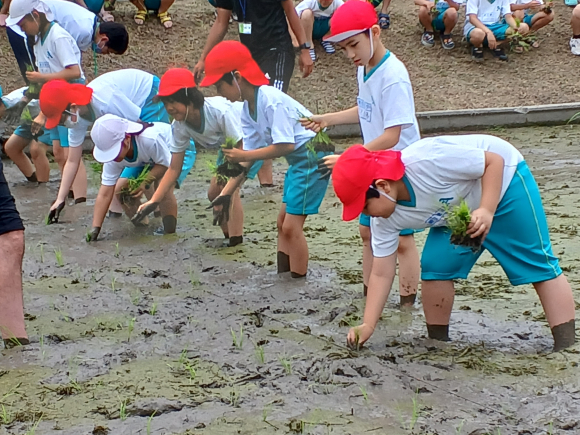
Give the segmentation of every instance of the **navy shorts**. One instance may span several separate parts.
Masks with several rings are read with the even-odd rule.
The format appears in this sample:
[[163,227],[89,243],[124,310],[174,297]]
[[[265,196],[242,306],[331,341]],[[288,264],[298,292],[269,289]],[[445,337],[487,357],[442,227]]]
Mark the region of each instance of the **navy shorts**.
[[3,173],[3,165],[0,159],[0,235],[6,234],[6,233],[19,230],[25,230],[19,214],[16,208],[15,201],[9,189],[8,184]]

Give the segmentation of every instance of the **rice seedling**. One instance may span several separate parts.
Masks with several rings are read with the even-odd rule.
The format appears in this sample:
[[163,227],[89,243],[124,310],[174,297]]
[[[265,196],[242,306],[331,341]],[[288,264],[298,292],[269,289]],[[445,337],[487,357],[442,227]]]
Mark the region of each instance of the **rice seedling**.
[[264,350],[263,346],[259,345],[255,345],[255,355],[258,362],[258,363],[263,364],[265,363],[265,357]]
[[120,253],[120,247],[118,242],[116,242],[114,246],[115,246],[115,252],[114,256],[117,258],[119,257]]
[[292,373],[292,367],[291,362],[287,359],[283,357],[280,357],[278,358],[287,375],[291,375]]
[[468,226],[471,221],[471,211],[468,205],[464,199],[462,199],[459,205],[453,206],[445,205],[445,217],[447,222],[447,226],[451,232],[450,240],[452,244],[462,246],[470,247],[476,253],[481,247],[481,237],[472,238],[467,232]]
[[119,414],[120,419],[123,421],[127,419],[128,415],[127,416],[127,411],[128,399],[126,399],[120,401]]
[[40,255],[41,264],[42,263],[44,263],[44,244],[41,242],[39,242],[37,246],[39,247]]
[[8,425],[12,422],[13,418],[13,416],[9,408],[6,408],[2,403],[1,407],[0,416],[0,423],[2,423],[2,425]]
[[239,349],[242,349],[243,343],[243,325],[240,325],[239,337],[231,327],[231,331],[233,346]]
[[128,323],[128,341],[129,343],[135,325],[136,319],[134,316]]
[[151,316],[155,316],[157,312],[157,304],[158,303],[154,302],[151,307],[149,311],[149,313]]
[[[218,160],[219,164],[210,164],[210,171],[217,179],[218,183],[223,184],[227,183],[228,179],[237,177],[246,171],[242,164],[229,162],[220,151]],[[231,137],[226,137],[225,143],[221,145],[221,149],[233,149],[236,147],[237,143],[236,139]]]
[[240,394],[239,391],[235,390],[231,390],[233,391],[230,391],[230,402],[231,406],[236,407],[240,406],[239,405]]
[[418,400],[418,394],[416,393],[414,397],[412,399],[413,406],[411,419],[409,423],[409,430],[412,432],[421,414],[420,407]]
[[269,404],[264,407],[262,411],[262,421],[265,422],[266,422],[268,417],[270,413],[272,408],[272,404]]
[[178,362],[180,365],[184,365],[188,360],[187,353],[187,349],[183,349],[180,355]]
[[131,293],[131,301],[133,305],[138,306],[141,301],[141,292],[138,290],[137,290]]
[[[335,147],[332,142],[328,134],[325,130],[321,129],[306,145],[308,151],[316,156],[318,152],[328,152],[335,153]],[[312,122],[313,120],[311,116],[307,116],[301,112],[297,111],[298,118],[297,122],[300,122],[301,119],[305,119]]]
[[58,248],[54,250],[55,257],[58,267],[63,267],[64,265],[63,254],[61,248]]
[[151,424],[152,420],[154,417],[156,413],[156,411],[154,411],[148,419],[147,423],[147,427],[146,429],[147,435],[150,435],[151,433]]
[[33,421],[33,426],[24,434],[26,435],[35,435],[36,431],[36,430],[42,419],[42,414],[37,421],[34,423]]
[[195,379],[197,375],[197,373],[195,369],[191,364],[187,363],[184,365],[185,370],[189,373],[190,381],[191,384]]
[[[30,83],[26,92],[26,94],[30,97],[34,99],[39,97],[39,96],[41,85],[37,83]],[[30,64],[26,64],[26,68],[27,72],[31,72],[35,71],[35,69],[34,65]]]
[[141,172],[137,177],[133,179],[129,179],[127,186],[122,189],[120,193],[120,200],[122,204],[128,205],[133,203],[139,201],[139,198],[133,198],[132,193],[136,190],[143,184],[149,184],[156,180],[150,176],[150,165],[146,165]]
[[368,402],[368,394],[366,388],[362,385],[358,385],[358,386],[360,390],[362,395],[365,402]]
[[462,420],[458,426],[458,427],[455,428],[456,432],[456,435],[461,435],[462,430],[465,422],[465,420]]
[[114,276],[112,276],[111,279],[111,288],[114,293],[116,290],[116,286],[117,278]]
[[200,282],[195,273],[191,264],[190,263],[189,270],[189,276],[192,287],[196,287],[200,285]]

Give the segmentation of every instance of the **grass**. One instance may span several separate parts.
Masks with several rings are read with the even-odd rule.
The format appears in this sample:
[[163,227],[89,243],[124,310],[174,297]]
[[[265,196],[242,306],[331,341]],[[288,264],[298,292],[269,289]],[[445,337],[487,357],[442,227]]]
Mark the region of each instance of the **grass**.
[[120,419],[124,422],[127,418],[128,417],[127,412],[128,399],[126,399],[120,401],[119,414]]
[[237,335],[235,331],[231,327],[231,331],[233,346],[239,349],[242,349],[243,345],[243,325],[240,325],[239,336]]
[[359,388],[363,397],[365,402],[368,402],[368,394],[366,388],[362,385],[358,385]]
[[58,248],[54,250],[55,257],[58,267],[63,267],[64,265],[63,254],[61,248]]
[[290,360],[284,357],[280,357],[278,358],[287,375],[291,375],[292,373],[292,366]]
[[103,168],[103,164],[95,161],[96,162],[91,162],[89,165],[93,172],[100,175],[101,173],[102,175]]
[[147,435],[150,435],[151,433],[151,424],[152,420],[154,417],[156,413],[156,411],[154,411],[148,419],[147,424],[146,431]]
[[129,343],[133,330],[134,332],[135,321],[136,323],[136,318],[134,317],[129,321],[128,326],[128,341]]

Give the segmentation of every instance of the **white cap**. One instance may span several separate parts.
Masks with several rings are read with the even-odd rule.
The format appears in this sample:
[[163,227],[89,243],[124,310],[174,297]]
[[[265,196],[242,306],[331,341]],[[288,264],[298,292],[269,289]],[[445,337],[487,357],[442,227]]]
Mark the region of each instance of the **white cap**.
[[111,162],[117,158],[121,151],[122,143],[125,138],[126,134],[137,133],[143,130],[142,124],[132,122],[111,114],[106,114],[96,120],[91,131],[91,137],[95,145],[93,151],[93,155],[96,160],[101,163]]
[[12,0],[9,9],[9,16],[6,21],[6,26],[16,26],[26,15],[30,14],[35,10],[38,12],[44,13],[47,17],[47,21],[52,21],[53,17],[52,12],[47,4],[44,3],[40,0]]

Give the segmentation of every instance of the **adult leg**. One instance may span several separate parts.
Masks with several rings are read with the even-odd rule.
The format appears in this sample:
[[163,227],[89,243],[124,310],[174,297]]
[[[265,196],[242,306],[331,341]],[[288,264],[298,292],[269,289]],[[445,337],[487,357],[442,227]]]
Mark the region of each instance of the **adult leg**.
[[366,296],[371,272],[372,268],[373,258],[371,243],[371,231],[369,226],[359,225],[359,233],[361,237],[363,246],[362,264],[363,272],[363,295]]
[[38,141],[32,141],[30,147],[30,151],[31,157],[35,167],[37,180],[42,183],[48,182],[50,173],[50,168],[49,163],[46,152],[46,145]]
[[17,166],[24,176],[31,181],[36,181],[35,171],[31,161],[23,151],[30,142],[30,140],[20,136],[12,134],[5,144],[4,148],[7,155]]
[[286,213],[284,219],[282,226],[282,234],[288,247],[288,251],[291,274],[293,278],[300,278],[306,276],[308,265],[308,248],[306,239],[304,233],[303,228],[307,215],[293,215]]
[[290,250],[289,245],[287,241],[283,232],[283,226],[286,215],[286,205],[283,203],[277,218],[277,230],[278,234],[277,243],[277,272],[281,273],[290,272],[290,259],[289,254]]
[[397,254],[399,262],[399,283],[400,303],[401,307],[413,306],[416,298],[420,274],[420,260],[418,250],[413,235],[399,236],[399,245]]

